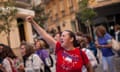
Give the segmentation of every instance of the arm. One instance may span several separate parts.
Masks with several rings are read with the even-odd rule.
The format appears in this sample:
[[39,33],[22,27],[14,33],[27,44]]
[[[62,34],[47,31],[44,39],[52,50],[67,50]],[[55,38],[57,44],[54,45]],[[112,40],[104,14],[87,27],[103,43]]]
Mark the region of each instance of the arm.
[[112,46],[112,42],[109,43],[105,45],[101,45],[101,48],[111,48]]
[[99,48],[111,48],[112,46],[112,39],[108,44],[104,45],[100,45],[96,40],[96,47]]
[[35,28],[37,32],[41,35],[44,40],[46,40],[47,43],[54,48],[55,48],[56,44],[56,41],[53,39],[55,38],[53,38],[43,29],[34,21],[32,17],[27,17],[26,20],[31,23],[34,28],[34,30]]
[[7,72],[3,66],[2,65],[1,63],[0,66],[0,70],[4,72]]
[[90,62],[84,66],[86,67],[88,72],[94,72],[92,66]]

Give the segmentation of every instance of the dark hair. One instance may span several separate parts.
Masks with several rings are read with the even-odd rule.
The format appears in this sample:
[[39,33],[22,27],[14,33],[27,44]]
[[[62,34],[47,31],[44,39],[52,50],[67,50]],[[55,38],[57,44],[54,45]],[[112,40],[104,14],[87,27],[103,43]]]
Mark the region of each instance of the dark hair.
[[31,43],[24,42],[22,43],[21,43],[20,47],[23,46],[25,46],[26,52],[25,58],[26,56],[27,58],[32,54],[34,53],[33,45],[29,44]]
[[83,33],[81,32],[76,32],[76,35],[79,36],[83,36]]
[[12,48],[8,47],[10,46],[5,45],[3,49],[2,56],[3,60],[5,57],[9,57],[13,59],[17,57],[16,56],[13,51]]
[[4,48],[5,45],[0,43],[0,46],[3,46]]
[[86,38],[87,38],[88,42],[91,43],[89,42],[93,41],[91,36],[87,35],[82,36]]
[[77,42],[75,34],[71,31],[69,30],[63,30],[67,32],[68,32],[70,37],[73,38],[73,46],[76,47],[79,45],[77,43],[79,42]]
[[86,48],[87,46],[87,44],[84,38],[83,38],[80,43],[80,48]]
[[117,24],[113,27],[116,27],[116,30],[120,30],[120,25],[118,24]]

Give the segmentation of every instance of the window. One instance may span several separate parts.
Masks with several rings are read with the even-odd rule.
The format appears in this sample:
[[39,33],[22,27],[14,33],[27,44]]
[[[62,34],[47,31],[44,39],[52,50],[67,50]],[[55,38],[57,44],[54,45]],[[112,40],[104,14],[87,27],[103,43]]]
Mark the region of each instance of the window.
[[65,15],[65,11],[64,4],[63,0],[60,0],[60,10],[62,14],[62,17],[66,16]]
[[17,23],[21,25],[18,26],[20,38],[21,43],[22,41],[26,41],[25,33],[25,29],[23,28],[25,28],[23,22],[24,24],[24,20],[20,18],[17,18]]
[[70,9],[70,13],[73,13],[74,12],[74,8],[72,7],[68,8]]
[[83,0],[77,0],[78,3]]
[[62,14],[63,18],[65,15],[65,11],[63,9]]
[[58,10],[57,11],[57,6],[55,4],[53,7],[53,14],[56,15]]
[[73,7],[73,0],[67,0],[67,7]]
[[72,30],[75,32],[76,30],[76,25],[75,21],[71,21]]
[[69,9],[70,13],[73,13],[74,12],[73,1],[75,0],[67,0],[67,6]]
[[64,5],[63,0],[60,0],[60,11],[64,11]]

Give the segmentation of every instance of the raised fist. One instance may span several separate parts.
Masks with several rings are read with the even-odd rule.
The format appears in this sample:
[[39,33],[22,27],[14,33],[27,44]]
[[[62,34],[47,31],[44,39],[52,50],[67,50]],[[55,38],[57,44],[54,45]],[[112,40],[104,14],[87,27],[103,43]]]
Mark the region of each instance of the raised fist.
[[27,16],[25,20],[29,22],[32,22],[33,21],[33,17],[29,16],[28,17]]

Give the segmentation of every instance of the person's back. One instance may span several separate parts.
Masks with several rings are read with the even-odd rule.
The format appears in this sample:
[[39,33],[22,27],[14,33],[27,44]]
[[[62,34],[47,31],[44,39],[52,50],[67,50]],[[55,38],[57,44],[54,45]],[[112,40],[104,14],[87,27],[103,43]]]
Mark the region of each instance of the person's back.
[[24,42],[25,43],[21,43],[20,47],[22,58],[23,56],[23,61],[24,65],[21,65],[19,68],[20,71],[31,72],[40,72],[44,71],[43,66],[44,68],[44,63],[43,62],[38,55],[34,53],[34,50],[32,45],[28,43]]
[[46,48],[46,42],[44,40],[40,39],[41,40],[36,41],[35,46],[35,51],[36,49],[35,53],[41,58],[45,65],[45,66],[44,69],[45,67],[45,72],[51,72],[50,68],[53,64],[53,62],[49,53],[47,49]]
[[25,62],[25,72],[30,72],[28,71],[35,72],[42,72],[40,70],[44,71],[42,70],[44,70],[44,66],[43,62],[39,57],[37,54],[31,54]]

